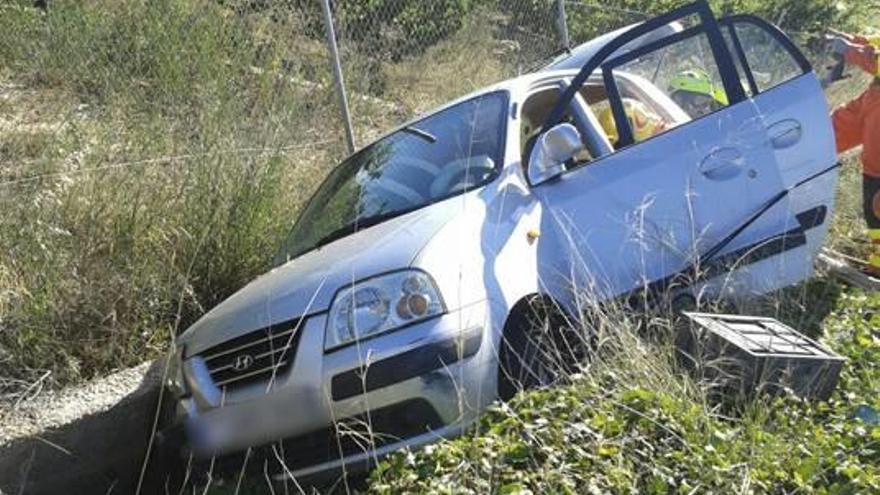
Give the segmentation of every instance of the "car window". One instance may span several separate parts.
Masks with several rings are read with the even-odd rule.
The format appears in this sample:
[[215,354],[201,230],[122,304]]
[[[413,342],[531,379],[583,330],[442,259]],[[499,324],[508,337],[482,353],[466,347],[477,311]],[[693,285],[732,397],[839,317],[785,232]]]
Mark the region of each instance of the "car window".
[[[542,124],[547,118],[550,112],[559,100],[561,89],[557,86],[550,86],[531,93],[523,105],[522,109],[520,130],[522,161],[523,167],[527,166],[529,156],[540,133]],[[573,158],[574,164],[582,164],[591,161],[595,155],[585,140],[585,147]],[[570,106],[563,116],[562,122],[570,123],[578,127]]]
[[352,155],[330,173],[303,211],[277,260],[281,262],[366,227],[485,184],[495,176],[502,161],[507,118],[507,92],[496,92],[473,98],[430,115],[383,138]]
[[[637,143],[728,106],[729,100],[706,34],[698,33],[642,54],[635,58],[615,66],[612,72],[612,79],[621,98],[627,120],[633,139]],[[613,145],[618,146],[618,128],[609,102],[594,99],[590,104]]]
[[732,23],[733,29],[740,43],[744,57],[754,79],[758,92],[763,92],[803,74],[803,70],[800,65],[791,54],[775,36],[762,27],[746,21]]
[[[644,130],[651,126],[655,130],[649,135],[654,135],[688,120],[680,111],[676,115],[670,112],[671,102],[667,101],[666,105],[659,101],[656,94],[650,94],[639,89],[631,77],[619,74],[617,83],[629,118],[634,121],[628,123],[634,128]],[[616,149],[620,147],[618,132],[609,96],[602,83],[591,82],[582,87],[581,94],[594,116],[603,134],[607,138],[610,145]],[[636,142],[650,137],[645,134],[640,134]]]
[[740,83],[746,96],[749,97],[755,96],[755,90],[754,92],[748,79],[747,70],[743,63],[743,59],[740,55],[736,46],[735,40],[732,29],[724,28],[722,31],[722,35],[729,51],[732,55],[733,62],[736,72],[740,79]]

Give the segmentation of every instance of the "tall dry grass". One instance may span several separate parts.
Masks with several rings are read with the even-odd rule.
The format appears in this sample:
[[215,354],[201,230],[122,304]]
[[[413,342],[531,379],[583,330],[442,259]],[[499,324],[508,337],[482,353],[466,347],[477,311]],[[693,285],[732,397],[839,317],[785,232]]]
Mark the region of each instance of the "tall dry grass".
[[[239,16],[210,1],[163,0],[156,2],[55,2],[48,14],[18,4],[0,6],[0,61],[7,81],[3,109],[11,128],[0,137],[0,374],[12,386],[50,371],[49,383],[66,383],[145,360],[163,349],[168,337],[266,268],[300,207],[343,149],[330,92],[291,82],[300,70],[319,80],[327,73],[326,59],[296,52],[297,67],[285,63],[292,51],[314,42],[296,35],[296,17]],[[61,102],[48,109],[43,96]]]

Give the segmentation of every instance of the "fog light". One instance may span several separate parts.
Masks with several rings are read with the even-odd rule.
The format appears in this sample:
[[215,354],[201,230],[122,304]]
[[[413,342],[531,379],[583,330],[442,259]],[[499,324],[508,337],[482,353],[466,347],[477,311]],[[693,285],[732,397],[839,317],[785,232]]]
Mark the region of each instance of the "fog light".
[[425,294],[417,293],[419,294],[410,294],[403,297],[399,300],[397,307],[398,314],[401,318],[406,319],[420,318],[428,314],[429,311],[430,301]]

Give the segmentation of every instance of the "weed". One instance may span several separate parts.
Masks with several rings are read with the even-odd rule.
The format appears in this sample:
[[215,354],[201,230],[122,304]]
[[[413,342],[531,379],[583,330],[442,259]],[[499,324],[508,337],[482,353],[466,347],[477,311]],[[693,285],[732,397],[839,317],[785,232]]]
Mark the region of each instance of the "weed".
[[[0,17],[3,61],[32,86],[65,95],[71,106],[53,117],[62,121],[49,132],[4,133],[2,144],[0,243],[3,303],[0,376],[24,379],[51,369],[51,383],[66,383],[145,360],[163,350],[171,328],[183,327],[266,268],[298,209],[340,151],[338,133],[329,121],[325,105],[281,71],[286,23],[261,21],[263,29],[277,30],[267,44],[252,30],[257,19],[232,17],[214,2],[163,0],[158,2],[60,3],[45,15],[24,7],[4,6]],[[18,94],[13,111],[26,109],[39,95]],[[176,307],[183,294],[183,309],[178,320]]]
[[785,493],[823,489],[841,493],[868,493],[880,489],[880,474],[876,445],[880,427],[866,425],[851,416],[860,403],[878,407],[876,391],[880,383],[880,369],[875,365],[880,349],[872,332],[880,323],[876,312],[880,305],[880,297],[851,290],[841,293],[825,323],[825,343],[851,360],[831,401],[811,404],[792,397],[756,400],[731,413],[715,406],[706,396],[708,389],[694,383],[678,366],[667,340],[647,344],[620,318],[604,320],[608,333],[599,336],[600,349],[579,373],[569,376],[567,385],[525,393],[488,411],[469,435],[415,452],[393,455],[371,473],[371,493]]

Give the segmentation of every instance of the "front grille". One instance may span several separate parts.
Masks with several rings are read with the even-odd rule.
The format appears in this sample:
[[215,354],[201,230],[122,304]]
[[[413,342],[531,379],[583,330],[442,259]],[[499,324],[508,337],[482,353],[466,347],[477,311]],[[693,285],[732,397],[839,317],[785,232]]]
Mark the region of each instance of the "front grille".
[[206,363],[212,379],[217,386],[222,387],[233,385],[238,386],[251,383],[267,381],[290,367],[295,355],[301,329],[303,318],[297,318],[258,330],[225,342],[210,348],[199,354]]

